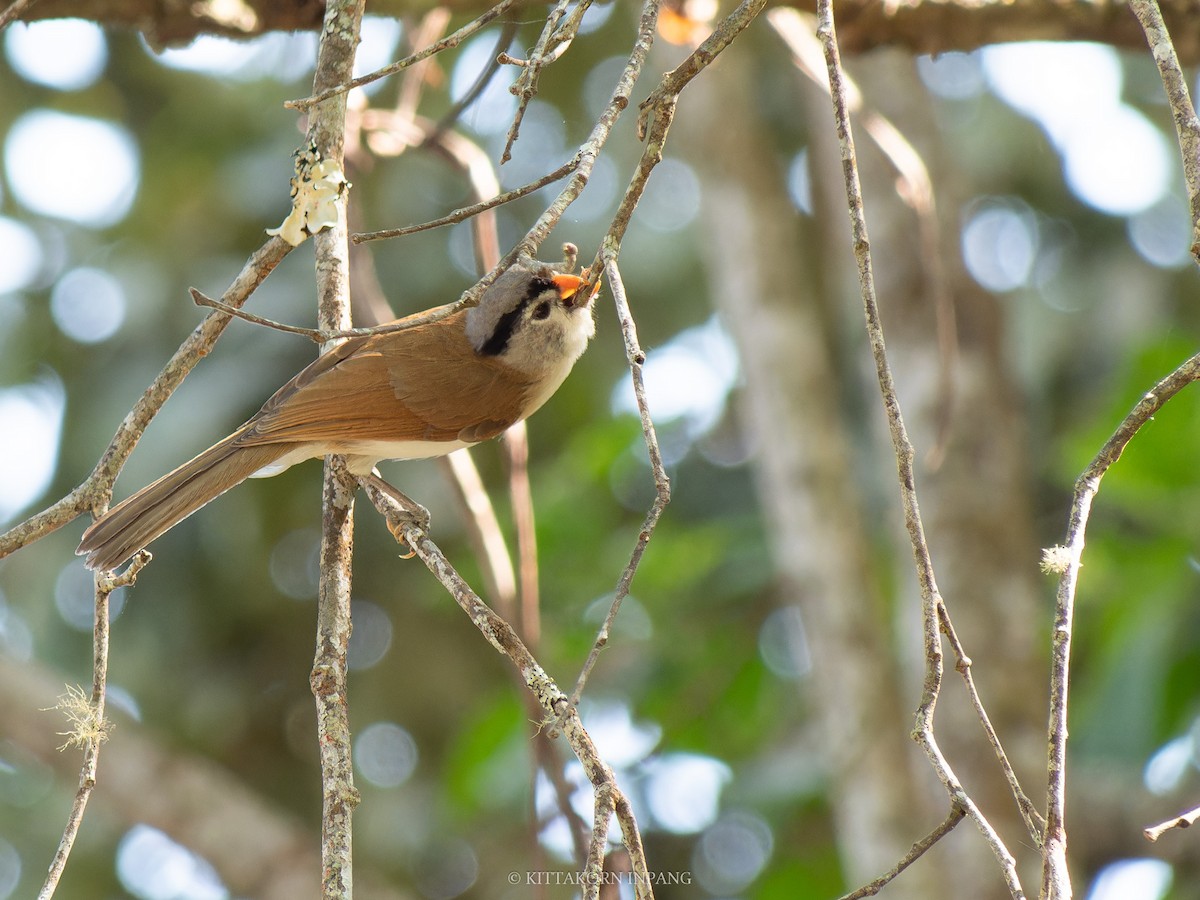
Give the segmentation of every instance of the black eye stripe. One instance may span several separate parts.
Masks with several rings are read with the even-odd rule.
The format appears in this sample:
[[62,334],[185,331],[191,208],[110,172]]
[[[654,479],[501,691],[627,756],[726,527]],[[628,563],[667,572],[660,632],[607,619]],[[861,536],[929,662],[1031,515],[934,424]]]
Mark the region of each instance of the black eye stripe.
[[484,355],[497,356],[506,350],[518,323],[524,311],[531,301],[531,297],[526,297],[513,309],[505,313],[498,319],[491,335],[478,351]]

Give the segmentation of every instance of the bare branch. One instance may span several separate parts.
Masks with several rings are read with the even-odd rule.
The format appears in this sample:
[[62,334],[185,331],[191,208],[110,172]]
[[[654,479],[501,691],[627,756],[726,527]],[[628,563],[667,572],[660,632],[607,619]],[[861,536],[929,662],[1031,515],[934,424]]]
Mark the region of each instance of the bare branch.
[[839,900],[852,900],[877,895],[882,889],[956,827],[965,816],[965,812],[959,805],[953,805],[945,820],[923,838],[915,843],[907,854],[888,872],[862,887],[843,896]]
[[895,455],[906,529],[909,535],[922,601],[923,634],[926,666],[924,687],[914,737],[926,754],[954,806],[963,808],[977,825],[1000,864],[1006,885],[1014,898],[1024,897],[1011,853],[976,804],[969,797],[938,746],[933,727],[934,713],[942,684],[943,662],[939,628],[945,609],[937,584],[918,504],[914,466],[914,450],[906,430],[886,350],[877,300],[862,191],[858,173],[845,75],[842,69],[831,0],[819,0],[818,33],[826,59],[836,131],[841,151],[853,242],[868,335]]
[[151,557],[144,550],[136,556],[123,574],[115,578],[104,572],[94,572],[93,667],[93,683],[90,698],[84,699],[81,690],[77,701],[84,704],[83,710],[70,716],[75,724],[68,745],[81,746],[84,752],[77,791],[63,833],[37,900],[49,900],[55,893],[81,825],[92,792],[96,783],[100,748],[107,738],[109,727],[105,719],[105,707],[109,650],[109,598],[114,589],[133,583],[139,571]]
[[306,98],[285,101],[284,107],[305,110],[350,90],[399,72],[436,54],[459,45],[466,39],[502,15],[516,4],[519,0],[504,0],[450,35],[413,54],[372,73],[323,89]]
[[1181,69],[1176,51],[1156,0],[1131,0],[1131,6],[1144,32],[1153,57],[1158,67],[1175,124],[1181,155],[1193,226],[1193,240],[1191,251],[1194,260],[1200,263],[1200,124],[1189,94],[1186,78]]
[[638,342],[635,324],[630,311],[622,278],[613,251],[607,251],[604,266],[620,322],[644,439],[655,483],[656,496],[644,520],[629,561],[620,577],[608,612],[578,677],[571,698],[571,709],[576,707],[601,651],[606,646],[612,625],[629,590],[647,545],[670,498],[670,485],[665,470],[646,396],[642,370],[645,360],[645,355]]
[[[0,559],[64,526],[82,513],[91,510],[99,511],[107,507],[115,480],[147,427],[167,400],[202,358],[208,354],[231,320],[231,315],[223,312],[208,315],[180,346],[126,416],[96,466],[85,481],[56,503],[0,535]],[[223,295],[222,302],[229,307],[240,307],[293,247],[279,237],[272,237],[252,254],[237,277]]]
[[12,22],[20,18],[24,12],[30,8],[37,0],[14,0],[11,4],[0,13],[0,31]]
[[[322,773],[322,887],[325,900],[348,900],[353,894],[351,819],[359,798],[353,780],[347,682],[347,653],[351,627],[351,592],[354,480],[346,474],[339,457],[328,457],[325,464],[323,495],[323,524],[320,556],[316,648],[310,683],[316,703],[318,740]],[[345,191],[334,202],[334,224],[314,236],[319,328],[331,331],[350,327],[349,248]],[[366,0],[330,0],[327,5],[314,78],[314,95],[350,80]],[[343,168],[347,95],[335,92],[333,97],[315,106],[310,115],[308,140],[322,158]]]
[[1155,843],[1165,832],[1175,829],[1183,829],[1191,827],[1200,817],[1200,807],[1195,807],[1161,823],[1145,828],[1143,833],[1147,840]]
[[1048,763],[1047,816],[1042,885],[1043,897],[1070,897],[1070,875],[1067,867],[1065,815],[1067,718],[1071,644],[1075,598],[1086,529],[1092,503],[1105,473],[1120,457],[1129,442],[1163,405],[1182,389],[1200,378],[1200,353],[1186,361],[1159,382],[1136,404],[1077,479],[1064,543],[1055,553],[1061,573],[1057,590],[1051,662],[1051,688]]
[[[543,669],[511,626],[480,599],[423,531],[390,495],[365,483],[369,497],[388,523],[389,530],[403,539],[438,579],[490,644],[516,667],[522,681],[535,698],[549,721],[557,722],[580,763],[587,778],[597,792],[611,791],[625,844],[633,861],[636,898],[649,900],[653,895],[638,827],[627,800],[619,790],[612,771],[603,760],[570,701]],[[584,884],[584,898],[597,898],[600,882],[597,878],[594,883]]]

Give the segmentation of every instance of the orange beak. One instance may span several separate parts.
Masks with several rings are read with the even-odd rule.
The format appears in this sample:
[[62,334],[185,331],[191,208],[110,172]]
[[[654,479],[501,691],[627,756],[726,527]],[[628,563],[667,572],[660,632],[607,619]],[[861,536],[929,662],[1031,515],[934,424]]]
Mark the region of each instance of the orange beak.
[[581,292],[581,289],[586,286],[586,282],[578,276],[566,274],[557,274],[551,278],[557,287],[563,300],[571,299]]

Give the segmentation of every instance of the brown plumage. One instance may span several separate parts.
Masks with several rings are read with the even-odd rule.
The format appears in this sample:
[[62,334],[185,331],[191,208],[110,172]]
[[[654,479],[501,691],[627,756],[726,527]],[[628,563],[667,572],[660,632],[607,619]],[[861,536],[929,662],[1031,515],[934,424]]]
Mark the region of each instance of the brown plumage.
[[538,409],[561,384],[594,332],[589,299],[580,279],[540,266],[510,268],[485,294],[477,307],[408,329],[350,339],[319,357],[276,392],[250,420],[228,437],[111,509],[88,528],[77,550],[93,569],[112,569],[199,508],[253,474],[275,474],[298,461],[331,453],[347,454],[352,472],[367,475],[379,459],[433,457],[494,437]]

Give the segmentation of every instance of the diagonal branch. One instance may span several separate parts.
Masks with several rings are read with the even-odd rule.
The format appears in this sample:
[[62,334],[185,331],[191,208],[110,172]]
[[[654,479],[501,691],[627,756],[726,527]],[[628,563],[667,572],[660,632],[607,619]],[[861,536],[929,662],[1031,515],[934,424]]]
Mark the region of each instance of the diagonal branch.
[[[115,480],[147,427],[167,400],[202,358],[208,354],[231,320],[231,314],[222,312],[208,315],[180,346],[126,416],[96,466],[84,482],[54,504],[0,535],[0,559],[64,526],[82,513],[90,510],[99,511],[107,507]],[[222,297],[222,303],[231,308],[240,308],[293,247],[279,237],[271,237],[253,253]]]
[[[389,529],[410,547],[451,595],[488,642],[515,666],[522,681],[545,713],[547,723],[554,722],[562,731],[597,794],[596,813],[604,816],[613,808],[633,865],[636,900],[649,900],[653,897],[652,886],[638,827],[627,799],[617,785],[613,772],[604,761],[569,699],[549,676],[511,626],[476,594],[439,549],[394,498],[367,480],[362,484],[369,498],[388,523]],[[599,825],[594,822],[593,835],[584,873],[601,872],[605,842],[595,838]],[[585,878],[583,898],[596,900],[602,882],[601,878]]]

